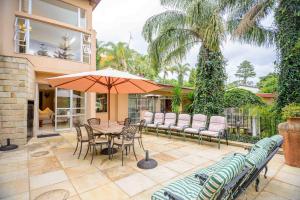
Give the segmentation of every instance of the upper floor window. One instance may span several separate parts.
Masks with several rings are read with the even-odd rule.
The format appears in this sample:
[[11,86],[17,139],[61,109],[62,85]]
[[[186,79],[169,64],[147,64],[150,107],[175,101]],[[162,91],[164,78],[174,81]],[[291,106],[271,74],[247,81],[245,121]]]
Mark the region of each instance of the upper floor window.
[[32,20],[17,17],[15,24],[15,36],[16,52],[21,53],[25,53],[29,54],[34,55],[44,56],[77,61],[86,63],[90,63],[91,49],[91,40],[90,35],[68,29],[63,28]]
[[20,0],[21,2],[21,10],[30,14],[32,14],[49,18],[75,26],[79,27],[86,28],[86,14],[85,10],[59,0]]

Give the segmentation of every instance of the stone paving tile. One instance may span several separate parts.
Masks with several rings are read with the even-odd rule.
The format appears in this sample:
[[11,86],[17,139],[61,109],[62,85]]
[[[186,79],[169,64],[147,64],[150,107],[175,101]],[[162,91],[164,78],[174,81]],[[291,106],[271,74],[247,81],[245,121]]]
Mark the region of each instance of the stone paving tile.
[[102,171],[110,180],[115,181],[130,175],[136,172],[137,172],[137,170],[130,166],[115,166],[117,167],[108,168],[110,169],[102,170]]
[[63,170],[58,170],[56,171],[48,172],[43,174],[32,176],[30,176],[30,189],[35,189],[46,186],[61,182],[65,181],[68,179],[67,176]]
[[286,183],[294,185],[300,187],[300,175],[297,175],[293,173],[288,173],[282,170],[281,169],[275,177],[275,179],[279,180]]
[[81,194],[80,195],[81,200],[124,200],[129,198],[129,196],[119,188],[116,184],[112,183],[109,183],[104,186],[95,188],[96,189],[91,190]]
[[14,196],[18,194],[24,193],[29,191],[29,189],[28,178],[23,178],[25,179],[20,179],[7,182],[3,183],[0,184],[0,199],[6,197]]
[[24,192],[26,193],[23,193],[11,196],[5,198],[1,198],[1,200],[29,200],[29,192]]
[[28,164],[29,170],[30,177],[31,176],[43,174],[49,172],[56,171],[61,169],[61,166],[59,162],[55,156],[51,156],[49,157],[37,158],[29,161],[29,166]]
[[136,173],[119,180],[115,182],[122,190],[130,196],[133,196],[150,188],[154,186],[156,183],[146,176],[140,173]]
[[256,198],[254,199],[257,200],[286,200],[288,199],[279,196],[273,193],[268,192],[264,191],[262,192],[261,192],[259,196]]
[[159,166],[153,169],[145,170],[144,170],[141,172],[145,175],[156,182],[156,183],[160,183],[166,181],[175,177],[179,175],[179,173],[167,168],[168,167],[161,166]]
[[179,160],[174,160],[176,161],[169,162],[165,164],[162,165],[177,172],[182,173],[183,173],[195,167],[196,166],[189,163]]
[[294,200],[300,200],[300,187],[295,187],[297,186],[292,185],[282,182],[278,181],[275,179],[271,181],[270,181],[268,185],[264,188],[264,190],[275,194],[281,197]]
[[110,182],[111,182],[104,174],[100,172],[95,172],[97,173],[93,173],[82,176],[75,178],[71,179],[71,181],[73,185],[78,193],[86,192],[87,191],[104,185]]

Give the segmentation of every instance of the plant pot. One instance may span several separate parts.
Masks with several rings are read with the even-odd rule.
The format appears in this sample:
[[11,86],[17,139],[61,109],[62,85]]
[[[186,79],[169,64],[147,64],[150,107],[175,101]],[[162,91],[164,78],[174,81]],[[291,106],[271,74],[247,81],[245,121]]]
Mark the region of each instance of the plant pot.
[[296,167],[300,167],[300,120],[299,116],[294,118],[290,118],[284,123],[280,123],[278,126],[279,132],[284,138],[283,148],[284,150],[285,163],[288,165]]

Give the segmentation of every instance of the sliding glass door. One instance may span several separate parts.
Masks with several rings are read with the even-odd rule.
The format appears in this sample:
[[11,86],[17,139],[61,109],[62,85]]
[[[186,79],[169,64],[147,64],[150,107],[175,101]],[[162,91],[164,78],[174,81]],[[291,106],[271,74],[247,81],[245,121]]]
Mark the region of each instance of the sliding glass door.
[[67,130],[73,127],[73,122],[79,123],[83,123],[85,120],[85,107],[86,97],[85,93],[81,92],[56,88],[55,110],[55,130]]

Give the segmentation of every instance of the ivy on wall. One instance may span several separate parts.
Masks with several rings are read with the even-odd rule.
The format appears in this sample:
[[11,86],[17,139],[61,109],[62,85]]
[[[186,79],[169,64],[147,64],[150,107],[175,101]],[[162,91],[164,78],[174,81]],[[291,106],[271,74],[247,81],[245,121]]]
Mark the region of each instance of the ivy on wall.
[[279,112],[284,106],[294,102],[300,103],[300,0],[290,0],[288,1],[279,1],[279,5],[275,11],[275,19],[277,26],[278,31],[276,37],[276,42],[280,60],[279,67],[279,75],[278,96],[277,107]]
[[219,114],[223,113],[224,105],[224,97],[225,87],[224,83],[226,78],[224,67],[225,66],[225,62],[221,52],[214,52],[207,49],[202,44],[200,51],[197,68],[196,75],[195,83],[194,100],[193,105],[194,109],[194,113],[202,113],[210,116]]

